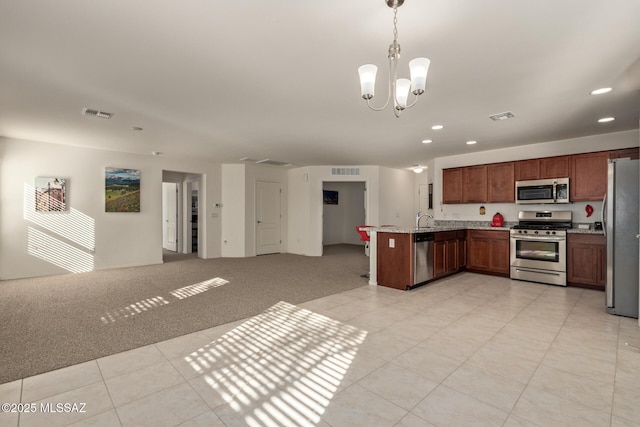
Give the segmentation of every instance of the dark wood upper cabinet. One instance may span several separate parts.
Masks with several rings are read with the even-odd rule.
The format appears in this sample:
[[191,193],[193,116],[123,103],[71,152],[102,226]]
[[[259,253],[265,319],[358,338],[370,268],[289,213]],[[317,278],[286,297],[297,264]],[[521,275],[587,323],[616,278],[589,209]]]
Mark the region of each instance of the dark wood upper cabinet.
[[505,163],[491,164],[487,166],[488,186],[488,195],[487,202],[491,203],[506,202],[515,202],[515,186],[514,163],[512,162]]
[[462,168],[454,168],[450,169],[443,169],[442,174],[442,178],[443,182],[442,187],[442,204],[449,204],[462,203],[462,190],[463,186],[462,179]]
[[474,166],[466,167],[462,169],[462,203],[484,203],[487,199],[487,165]]
[[574,202],[583,201],[597,201],[602,200],[607,190],[607,178],[609,152],[595,152],[576,155],[571,156],[570,195],[570,201]]
[[514,162],[515,181],[532,180],[539,179],[540,173],[540,164],[539,159],[533,159],[529,160],[525,160],[519,161]]
[[442,200],[443,204],[464,203],[511,203],[515,201],[515,181],[570,177],[570,202],[597,201],[602,200],[606,192],[607,180],[607,160],[618,158],[640,159],[640,147],[634,147],[625,149],[559,156],[509,162],[443,169],[443,195]]
[[640,157],[640,147],[636,147],[634,148],[622,149],[610,151],[610,158],[613,159],[620,158],[624,158],[639,159]]
[[562,178],[569,177],[569,162],[570,156],[559,156],[553,157],[543,158],[539,159],[540,163],[540,175],[539,179]]
[[569,162],[570,156],[554,156],[556,157],[551,157],[518,161],[514,162],[515,181],[557,178],[564,178],[569,176]]

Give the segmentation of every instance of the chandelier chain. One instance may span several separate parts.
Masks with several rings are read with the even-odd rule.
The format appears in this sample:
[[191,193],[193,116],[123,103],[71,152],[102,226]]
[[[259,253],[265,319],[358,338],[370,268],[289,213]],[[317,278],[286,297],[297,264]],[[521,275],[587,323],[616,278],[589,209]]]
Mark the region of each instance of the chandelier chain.
[[394,7],[393,9],[394,13],[394,17],[393,21],[394,27],[393,36],[394,34],[394,41],[398,42],[397,41],[398,39],[397,20],[397,7]]

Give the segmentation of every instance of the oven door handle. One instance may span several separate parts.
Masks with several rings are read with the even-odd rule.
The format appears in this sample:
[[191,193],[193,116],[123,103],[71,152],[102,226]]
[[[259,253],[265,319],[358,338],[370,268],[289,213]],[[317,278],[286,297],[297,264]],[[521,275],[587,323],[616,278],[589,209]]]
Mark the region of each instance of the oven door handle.
[[511,236],[511,239],[517,240],[538,241],[546,241],[559,242],[564,241],[567,239],[564,237],[539,237],[527,236],[523,236],[517,235],[519,236]]

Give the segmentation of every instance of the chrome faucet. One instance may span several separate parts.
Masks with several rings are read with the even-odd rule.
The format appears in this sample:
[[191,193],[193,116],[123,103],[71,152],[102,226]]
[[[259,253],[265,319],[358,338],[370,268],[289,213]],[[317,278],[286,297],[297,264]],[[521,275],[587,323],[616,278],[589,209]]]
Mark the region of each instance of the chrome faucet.
[[[416,218],[416,228],[420,228],[420,220],[424,217],[430,218],[433,219],[433,216],[427,213],[421,212],[421,211],[417,213]],[[428,218],[427,220],[427,227],[428,225]]]

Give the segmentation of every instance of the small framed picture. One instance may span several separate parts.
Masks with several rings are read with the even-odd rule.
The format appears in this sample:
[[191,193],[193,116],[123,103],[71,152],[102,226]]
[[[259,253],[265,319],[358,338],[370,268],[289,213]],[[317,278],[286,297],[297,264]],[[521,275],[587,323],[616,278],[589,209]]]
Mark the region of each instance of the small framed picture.
[[35,210],[38,212],[61,212],[66,211],[66,200],[67,178],[46,177],[37,177],[35,180]]
[[338,191],[324,190],[323,191],[323,202],[324,204],[328,204],[337,205],[338,203]]

